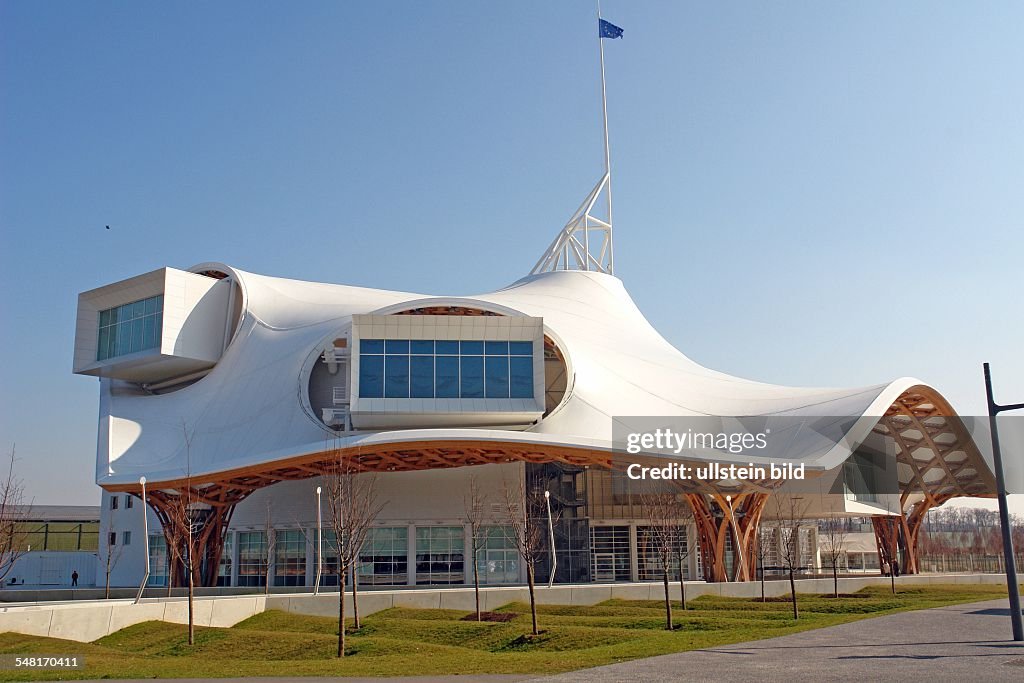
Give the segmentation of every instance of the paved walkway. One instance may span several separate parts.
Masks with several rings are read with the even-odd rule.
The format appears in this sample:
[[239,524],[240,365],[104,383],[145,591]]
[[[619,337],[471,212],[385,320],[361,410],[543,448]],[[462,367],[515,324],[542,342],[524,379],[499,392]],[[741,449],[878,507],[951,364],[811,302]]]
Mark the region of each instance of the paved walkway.
[[622,681],[788,681],[966,681],[975,682],[1024,680],[1024,644],[1012,642],[1007,599],[889,615],[776,638],[654,657],[535,679],[547,683],[618,683]]

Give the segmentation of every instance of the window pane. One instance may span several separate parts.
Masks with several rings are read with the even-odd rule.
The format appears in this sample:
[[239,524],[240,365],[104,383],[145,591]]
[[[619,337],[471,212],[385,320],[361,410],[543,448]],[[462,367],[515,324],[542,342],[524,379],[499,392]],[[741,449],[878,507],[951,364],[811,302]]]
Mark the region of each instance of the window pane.
[[[461,398],[484,398],[483,383],[483,360],[482,356],[461,356]],[[461,343],[465,345],[466,341]],[[478,342],[482,346],[482,342]]]
[[359,396],[363,398],[382,398],[384,393],[384,356],[360,355]]
[[102,327],[99,332],[99,336],[97,354],[97,360],[103,360],[108,358],[108,345],[111,332],[111,328],[107,327]]
[[433,398],[434,394],[434,356],[411,356],[411,385],[410,396],[413,398]]
[[508,355],[509,349],[509,343],[504,341],[487,341],[485,344],[485,351],[486,355]]
[[533,355],[533,342],[529,341],[513,341],[509,343],[509,350],[511,355]]
[[460,353],[463,355],[482,355],[484,345],[482,341],[462,341],[460,345]]
[[153,348],[157,346],[157,336],[156,331],[159,318],[157,315],[148,315],[144,320],[144,335],[143,348]]
[[436,360],[436,398],[459,398],[459,359],[455,356],[438,356]]
[[533,398],[534,394],[533,377],[533,361],[531,357],[512,357],[510,360],[510,394],[511,398]]
[[360,354],[383,354],[384,348],[384,344],[383,340],[373,339],[364,339],[360,341]]
[[144,318],[136,318],[132,324],[133,329],[132,336],[132,343],[131,347],[133,353],[142,350],[144,347],[143,343],[144,339]]
[[458,355],[459,351],[459,341],[436,340],[436,353],[439,355]]
[[130,352],[131,332],[131,321],[127,321],[118,323],[117,332],[115,355],[122,355]]
[[409,340],[389,340],[391,339],[385,341],[385,352],[388,354],[409,354]]
[[162,294],[154,297],[156,305],[155,306],[155,310],[162,313],[163,307],[164,296]]
[[386,355],[385,360],[385,398],[409,398],[409,355]]
[[490,356],[486,358],[486,398],[509,398],[509,358],[503,355],[501,356]]
[[110,309],[99,312],[99,324],[101,327],[106,326],[110,324]]
[[430,340],[412,340],[410,344],[411,353],[416,354],[434,354],[434,341]]

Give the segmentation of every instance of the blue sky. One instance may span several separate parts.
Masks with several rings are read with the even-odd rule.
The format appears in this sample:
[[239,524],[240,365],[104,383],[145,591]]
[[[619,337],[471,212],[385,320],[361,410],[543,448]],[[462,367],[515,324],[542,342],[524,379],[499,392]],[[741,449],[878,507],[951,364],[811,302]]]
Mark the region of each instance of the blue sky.
[[[3,2],[0,6],[0,349],[0,447],[17,442],[20,469],[37,503],[93,503],[97,381],[70,375],[76,293],[162,266],[186,267],[209,259],[272,275],[435,293],[467,294],[495,289],[524,275],[602,172],[595,7],[588,1],[493,3],[435,1],[375,3],[265,3]],[[681,350],[705,365],[740,376],[793,385],[859,386],[910,374],[935,385],[966,415],[984,411],[980,363],[993,362],[1000,398],[1024,401],[1021,306],[1024,205],[1024,47],[1021,3],[875,2],[704,3],[606,0],[604,16],[625,29],[625,39],[606,42],[614,181],[617,272],[654,325]]]

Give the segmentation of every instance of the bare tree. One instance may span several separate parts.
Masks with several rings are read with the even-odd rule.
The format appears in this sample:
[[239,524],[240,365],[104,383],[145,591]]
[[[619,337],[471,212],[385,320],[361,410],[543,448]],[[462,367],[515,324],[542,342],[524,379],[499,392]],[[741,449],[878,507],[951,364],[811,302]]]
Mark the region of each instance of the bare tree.
[[470,528],[470,556],[472,561],[475,598],[476,621],[481,621],[480,592],[480,583],[478,561],[478,555],[484,547],[486,540],[483,533],[485,517],[485,501],[476,476],[470,475],[468,487],[464,495],[464,506],[466,518]]
[[641,505],[647,518],[646,543],[655,550],[663,581],[666,630],[673,630],[672,613],[669,584],[673,560],[679,557],[679,575],[682,605],[685,610],[685,587],[682,568],[683,539],[685,539],[687,514],[690,510],[688,506],[680,502],[674,493],[641,493]]
[[124,544],[117,544],[117,533],[108,529],[104,539],[104,547],[105,599],[109,599],[110,595],[110,576],[113,570],[123,555],[124,548]]
[[547,541],[548,531],[546,521],[540,516],[545,508],[544,492],[537,486],[528,486],[525,478],[519,480],[518,486],[510,486],[505,482],[506,507],[517,550],[527,569],[527,578],[530,600],[533,635],[539,635],[535,591],[535,573],[537,564],[542,558]]
[[185,448],[185,475],[183,485],[178,488],[174,495],[166,496],[164,510],[168,523],[165,527],[165,538],[167,542],[169,558],[172,554],[180,562],[184,572],[187,589],[188,607],[188,645],[194,645],[194,587],[200,568],[196,558],[200,551],[201,537],[197,532],[198,516],[196,493],[192,485],[190,454],[194,432],[189,432],[184,421],[182,421],[183,440]]
[[271,499],[266,500],[266,511],[264,527],[265,543],[265,561],[264,570],[265,594],[269,594],[270,590],[272,569],[274,567],[275,553],[277,539],[273,524]]
[[17,478],[15,472],[15,448],[12,444],[6,476],[0,480],[0,587],[19,558],[27,550],[28,520],[31,515],[31,506],[24,502],[24,482]]
[[779,546],[783,567],[787,572],[789,579],[794,620],[798,620],[799,616],[795,583],[795,572],[802,567],[801,558],[801,524],[809,505],[797,496],[785,496],[784,500],[778,493],[774,497],[780,540]]
[[760,574],[761,600],[762,603],[766,602],[765,587],[765,569],[774,541],[774,536],[773,529],[759,522],[757,530],[755,551],[756,553],[757,567]]
[[848,529],[845,519],[834,517],[824,519],[818,526],[819,532],[823,532],[823,538],[820,547],[832,570],[835,598],[839,598],[838,583],[838,566],[846,551],[845,547]]
[[336,456],[335,471],[325,477],[328,505],[328,526],[334,531],[337,562],[333,568],[338,576],[339,586],[338,636],[337,657],[345,657],[345,577],[357,561],[371,524],[384,505],[376,501],[375,478],[372,474],[360,474],[353,464],[346,461],[340,450]]

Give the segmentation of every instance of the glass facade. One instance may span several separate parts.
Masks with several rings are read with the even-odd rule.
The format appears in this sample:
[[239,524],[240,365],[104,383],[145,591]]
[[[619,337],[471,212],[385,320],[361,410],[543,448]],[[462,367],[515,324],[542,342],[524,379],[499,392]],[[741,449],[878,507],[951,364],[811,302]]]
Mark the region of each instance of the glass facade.
[[519,556],[512,527],[506,526],[495,526],[482,529],[482,546],[477,555],[477,565],[481,584],[514,584],[520,582],[519,567]]
[[437,527],[416,527],[416,584],[459,584],[464,582],[465,529],[461,526],[448,527],[441,526]]
[[305,585],[306,560],[306,544],[305,535],[301,530],[275,530],[274,559],[274,586],[300,586]]
[[233,534],[228,534],[225,539],[218,569],[217,586],[232,586],[232,561],[234,541]]
[[264,586],[266,582],[267,558],[267,542],[266,533],[262,531],[237,532],[238,550],[238,586]]
[[162,330],[163,294],[105,310],[99,312],[99,325],[97,357],[100,361],[119,356],[159,347]]
[[[637,529],[637,539],[638,577],[639,581],[662,580],[661,540],[657,529],[640,525]],[[670,535],[669,540],[673,547],[672,555],[669,561],[669,580],[679,580],[679,561],[682,557],[683,580],[690,580],[687,530],[682,528],[667,530]]]
[[406,585],[408,578],[408,527],[370,528],[361,550],[357,569],[358,583],[365,585]]
[[593,582],[601,582],[630,581],[630,552],[629,525],[611,526],[591,527],[591,574]]
[[534,398],[533,341],[470,341],[365,339],[360,341],[359,398]]
[[162,534],[149,536],[150,574],[147,582],[147,586],[156,587],[167,586],[169,579],[169,568],[168,555],[165,537]]

